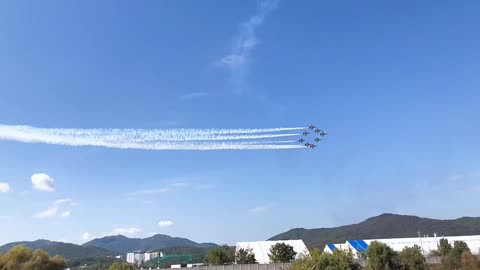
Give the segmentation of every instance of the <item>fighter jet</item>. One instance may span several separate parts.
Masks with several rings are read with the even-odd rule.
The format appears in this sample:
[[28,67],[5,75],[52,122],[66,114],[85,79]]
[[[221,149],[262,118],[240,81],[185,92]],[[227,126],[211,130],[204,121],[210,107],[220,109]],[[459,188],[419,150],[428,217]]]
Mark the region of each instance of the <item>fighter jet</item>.
[[314,125],[310,125],[309,128],[311,130],[315,129],[315,126]]
[[321,133],[319,132],[323,131],[317,128],[315,130],[316,133]]
[[315,137],[315,142],[317,142],[317,144],[320,140],[321,142],[321,139],[317,137],[316,139]]
[[304,131],[303,134],[305,136],[309,135],[310,133],[306,131]]
[[307,147],[310,147],[311,144],[307,142],[308,143],[303,144]]
[[323,137],[324,136],[328,134],[326,133],[322,131],[318,134]]
[[298,140],[298,142],[303,143],[305,140],[302,138]]
[[314,144],[310,144],[310,146],[309,147],[313,149],[314,148],[317,146]]

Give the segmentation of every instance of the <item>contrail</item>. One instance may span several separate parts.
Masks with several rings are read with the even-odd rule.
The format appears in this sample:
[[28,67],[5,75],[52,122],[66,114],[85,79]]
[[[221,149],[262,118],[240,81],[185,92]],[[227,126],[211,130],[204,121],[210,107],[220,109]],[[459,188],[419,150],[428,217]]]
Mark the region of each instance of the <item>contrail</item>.
[[305,148],[291,140],[274,140],[280,138],[286,138],[300,135],[295,132],[305,128],[302,127],[259,129],[86,129],[40,128],[28,126],[8,125],[0,125],[0,140],[5,140],[29,143],[39,143],[72,146],[93,146],[124,149],[167,150],[261,150],[288,149]]

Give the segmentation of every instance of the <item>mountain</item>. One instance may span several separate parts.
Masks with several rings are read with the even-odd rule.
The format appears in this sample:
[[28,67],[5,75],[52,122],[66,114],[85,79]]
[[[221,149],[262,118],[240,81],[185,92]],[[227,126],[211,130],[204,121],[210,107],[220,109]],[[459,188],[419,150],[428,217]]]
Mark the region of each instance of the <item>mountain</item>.
[[63,257],[68,260],[76,259],[80,259],[90,257],[108,256],[113,254],[114,252],[101,248],[95,247],[88,247],[67,243],[50,241],[48,240],[37,240],[28,242],[28,241],[9,243],[0,247],[0,252],[6,252],[15,246],[19,245],[23,245],[31,249],[42,249],[46,251],[50,256],[58,255]]
[[309,248],[318,248],[323,249],[326,244],[331,243],[343,243],[347,240],[356,239],[371,239],[392,238],[417,237],[419,232],[423,235],[427,234],[431,236],[435,233],[440,236],[480,235],[480,217],[464,217],[452,220],[441,220],[422,218],[414,216],[387,214],[382,215],[370,218],[360,223],[332,228],[306,229],[302,228],[296,228],[277,235],[268,240],[283,240],[302,239]]
[[122,235],[110,236],[94,239],[82,245],[86,247],[98,247],[121,253],[132,252],[132,251],[141,250],[145,251],[150,250],[178,247],[212,248],[218,245],[211,243],[199,243],[183,238],[167,236],[167,235],[158,234],[151,237],[142,239],[138,238],[129,238]]

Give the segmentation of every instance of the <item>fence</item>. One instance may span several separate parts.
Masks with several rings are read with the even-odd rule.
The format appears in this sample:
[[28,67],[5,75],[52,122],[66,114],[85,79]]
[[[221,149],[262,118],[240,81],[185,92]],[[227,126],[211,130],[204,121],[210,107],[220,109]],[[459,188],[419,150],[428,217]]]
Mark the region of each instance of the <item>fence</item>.
[[[271,264],[235,264],[231,265],[211,266],[196,266],[188,268],[181,268],[181,270],[287,270],[291,267],[291,263],[273,263]],[[163,268],[159,270],[173,270],[170,268]]]

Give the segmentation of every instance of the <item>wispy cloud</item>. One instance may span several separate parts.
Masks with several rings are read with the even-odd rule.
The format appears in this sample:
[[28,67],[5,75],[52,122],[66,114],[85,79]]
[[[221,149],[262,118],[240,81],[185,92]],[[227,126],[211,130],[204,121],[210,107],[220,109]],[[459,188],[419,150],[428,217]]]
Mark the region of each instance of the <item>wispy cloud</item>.
[[118,228],[114,229],[111,235],[123,235],[128,237],[132,237],[137,236],[141,234],[143,230],[139,228],[133,227],[129,227],[131,228]]
[[141,228],[135,227],[119,227],[121,228],[116,228],[111,231],[107,233],[104,233],[96,234],[88,232],[84,232],[80,237],[83,242],[86,242],[92,240],[96,238],[102,238],[108,236],[118,235],[122,235],[128,237],[136,237],[142,234],[143,230]]
[[171,189],[167,187],[162,187],[164,188],[157,188],[145,189],[136,191],[129,193],[128,194],[128,195],[133,196],[144,195],[148,195],[164,193],[170,191]]
[[278,6],[279,0],[261,0],[258,5],[256,13],[246,21],[241,23],[237,34],[235,35],[232,47],[230,53],[222,57],[218,62],[219,65],[228,68],[230,73],[230,78],[234,92],[241,93],[245,91],[247,87],[247,80],[248,66],[251,60],[251,55],[253,50],[260,42],[256,34],[257,28],[262,25],[269,14]]
[[248,210],[250,211],[248,212],[253,213],[264,213],[271,209],[272,207],[272,205],[270,204],[266,204],[268,205],[263,205],[257,206]]
[[472,185],[474,186],[469,186],[464,188],[458,189],[457,190],[458,193],[480,193],[480,185]]
[[187,182],[179,181],[177,181],[163,187],[157,187],[146,189],[136,191],[128,193],[127,195],[132,196],[136,196],[151,195],[164,193],[177,189],[188,187],[190,184]]
[[[298,136],[303,127],[285,128],[250,129],[73,129],[51,128],[39,128],[28,126],[18,126],[0,125],[0,140],[5,140],[29,143],[40,143],[71,146],[91,146],[124,149],[163,150],[273,150],[306,148],[292,140],[280,140],[278,139]],[[53,180],[47,174],[37,174],[31,177],[34,188],[40,191],[54,191]]]
[[72,206],[72,199],[61,199],[53,202],[51,206],[50,206],[45,210],[39,212],[33,215],[33,218],[40,219],[56,217],[68,217],[72,214],[69,208]]
[[176,183],[172,183],[171,186],[174,187],[178,187],[176,188],[181,187],[188,187],[190,184],[186,182],[174,182]]
[[0,183],[0,193],[6,193],[10,191],[10,185],[7,183]]
[[55,191],[54,182],[54,180],[48,175],[44,173],[36,173],[38,174],[33,174],[31,177],[32,186],[35,190],[43,192],[51,192]]
[[468,172],[470,173],[459,174],[450,176],[449,179],[449,180],[454,181],[464,180],[477,179],[477,178],[480,179],[480,172]]
[[175,223],[173,221],[169,220],[163,220],[158,222],[158,226],[162,228],[166,228],[174,226]]
[[207,92],[194,92],[186,94],[185,94],[179,97],[182,99],[185,100],[190,100],[205,97],[209,95]]

